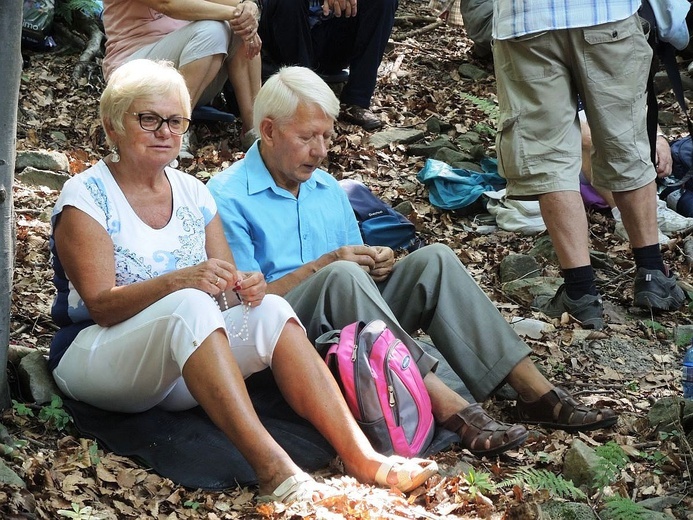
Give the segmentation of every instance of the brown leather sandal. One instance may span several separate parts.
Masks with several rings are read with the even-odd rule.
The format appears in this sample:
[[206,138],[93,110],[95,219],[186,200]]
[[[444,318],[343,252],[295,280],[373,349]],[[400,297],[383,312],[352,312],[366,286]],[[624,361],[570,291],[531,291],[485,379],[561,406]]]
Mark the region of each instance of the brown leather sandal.
[[477,457],[493,456],[514,448],[524,443],[529,433],[524,426],[508,424],[496,421],[488,415],[479,403],[475,403],[468,406],[445,421],[441,426],[447,430],[455,432],[460,436],[462,445]]
[[520,396],[516,402],[515,411],[516,419],[520,422],[530,424],[536,424],[547,428],[564,430],[569,432],[584,431],[608,427],[616,423],[618,418],[613,410],[605,408],[590,408],[578,402],[566,391],[559,387],[555,387],[535,401],[529,402],[523,401]]

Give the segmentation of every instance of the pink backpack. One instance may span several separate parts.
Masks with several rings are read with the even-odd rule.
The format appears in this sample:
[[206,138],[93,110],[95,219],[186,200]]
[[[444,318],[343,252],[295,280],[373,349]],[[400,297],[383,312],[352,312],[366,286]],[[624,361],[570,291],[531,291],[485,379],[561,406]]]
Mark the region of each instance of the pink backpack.
[[382,320],[374,320],[369,323],[357,322],[344,327],[339,334],[338,341],[336,335],[326,355],[326,361],[340,386],[350,409],[358,423],[377,451],[387,455],[395,454],[410,457],[421,455],[432,441],[435,429],[430,400],[421,375],[406,346],[388,329]]

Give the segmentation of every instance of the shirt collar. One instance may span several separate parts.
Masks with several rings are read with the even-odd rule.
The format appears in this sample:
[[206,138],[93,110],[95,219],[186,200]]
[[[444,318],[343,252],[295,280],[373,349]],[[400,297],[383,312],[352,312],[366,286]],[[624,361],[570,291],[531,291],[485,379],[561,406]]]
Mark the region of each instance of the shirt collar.
[[[278,186],[272,177],[263,160],[260,154],[259,148],[260,140],[257,140],[246,153],[244,160],[246,171],[248,191],[249,195],[253,195],[269,189],[281,196],[287,197],[292,195],[286,190]],[[324,170],[316,170],[307,181],[302,184],[299,193],[299,199],[302,194],[312,192],[319,185],[324,186],[328,185],[319,173]]]

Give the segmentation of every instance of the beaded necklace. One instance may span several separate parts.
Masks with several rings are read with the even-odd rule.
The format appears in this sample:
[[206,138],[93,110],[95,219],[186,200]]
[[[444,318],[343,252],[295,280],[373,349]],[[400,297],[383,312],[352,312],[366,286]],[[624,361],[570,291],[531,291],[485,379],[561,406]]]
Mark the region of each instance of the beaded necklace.
[[[239,294],[237,294],[239,300],[242,306],[242,324],[239,330],[233,323],[230,331],[228,331],[231,338],[238,338],[245,343],[249,338],[249,315],[250,305],[244,303]],[[223,290],[220,295],[224,306],[223,310],[217,298],[213,298],[219,310],[223,312],[229,309],[228,303],[225,292]]]

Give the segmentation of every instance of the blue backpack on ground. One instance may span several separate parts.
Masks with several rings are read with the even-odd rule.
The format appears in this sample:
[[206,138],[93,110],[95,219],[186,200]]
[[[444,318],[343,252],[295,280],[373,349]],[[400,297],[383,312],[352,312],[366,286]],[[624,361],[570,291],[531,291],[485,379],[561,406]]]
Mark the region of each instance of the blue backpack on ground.
[[672,175],[659,181],[664,187],[660,192],[659,197],[666,202],[668,207],[673,210],[686,217],[693,217],[693,142],[690,136],[686,136],[671,143],[672,163]]
[[356,216],[364,243],[374,246],[387,246],[394,250],[403,249],[410,251],[416,250],[424,245],[424,241],[417,237],[414,224],[403,215],[373,194],[368,187],[359,181],[348,179],[344,179],[338,182],[346,193]]

